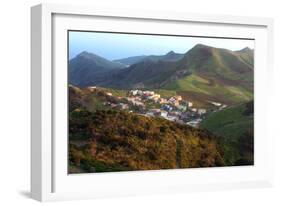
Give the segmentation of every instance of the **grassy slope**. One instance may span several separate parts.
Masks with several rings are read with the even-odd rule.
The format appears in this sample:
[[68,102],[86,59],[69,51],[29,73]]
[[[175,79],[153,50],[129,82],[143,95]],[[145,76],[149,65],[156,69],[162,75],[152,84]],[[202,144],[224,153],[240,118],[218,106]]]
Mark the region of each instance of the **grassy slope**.
[[243,132],[253,124],[253,117],[251,116],[246,116],[242,114],[245,110],[245,104],[240,104],[239,106],[231,107],[226,109],[219,112],[212,113],[202,122],[201,126],[202,128],[206,128],[215,134],[219,135],[220,136],[224,136],[231,139],[236,139],[243,134]]
[[206,106],[208,105],[207,101],[218,101],[223,103],[230,104],[249,101],[253,98],[253,94],[245,89],[241,87],[237,86],[231,86],[221,85],[219,82],[208,80],[195,74],[192,74],[176,81],[170,83],[163,88],[169,90],[177,91],[178,93],[182,93],[182,95],[188,97],[198,105],[202,106]]
[[126,97],[126,96],[128,92],[127,90],[116,89],[108,88],[102,88],[103,90],[107,92],[112,93],[113,96],[120,97]]
[[177,95],[177,92],[172,90],[158,89],[152,89],[153,91],[161,95],[161,97],[165,98],[169,98],[173,96]]
[[241,105],[231,107],[224,110],[218,112],[212,113],[204,119],[200,126],[205,129],[206,129],[219,136],[221,141],[220,141],[224,148],[225,155],[225,159],[228,164],[234,164],[241,156],[239,149],[241,139],[249,129],[253,131],[253,114],[247,115],[243,114],[246,110],[246,104],[239,104]]
[[162,89],[173,90],[194,101],[196,106],[203,106],[208,107],[208,101],[218,101],[230,105],[250,101],[253,97],[253,66],[251,56],[246,53],[233,52],[228,50],[214,48],[203,46],[197,46],[189,52],[183,60],[179,63],[179,67],[188,69],[191,74],[170,82],[163,87]]

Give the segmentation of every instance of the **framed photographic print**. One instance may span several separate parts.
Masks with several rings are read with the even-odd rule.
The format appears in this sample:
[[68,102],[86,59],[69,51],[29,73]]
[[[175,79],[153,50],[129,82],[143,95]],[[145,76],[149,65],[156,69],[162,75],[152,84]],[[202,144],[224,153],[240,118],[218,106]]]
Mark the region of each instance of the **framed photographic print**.
[[265,18],[200,15],[180,13],[165,13],[141,11],[132,11],[47,4],[32,7],[32,29],[31,34],[32,46],[32,170],[31,193],[33,198],[42,201],[89,198],[139,194],[183,192],[254,187],[272,186],[272,146],[273,136],[269,128],[270,89],[273,72],[272,67],[272,20]]

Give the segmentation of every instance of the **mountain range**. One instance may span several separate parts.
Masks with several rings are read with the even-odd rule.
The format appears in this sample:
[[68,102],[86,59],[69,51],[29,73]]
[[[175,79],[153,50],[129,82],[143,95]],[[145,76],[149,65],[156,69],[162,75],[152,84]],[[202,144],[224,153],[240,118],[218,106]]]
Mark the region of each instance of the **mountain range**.
[[118,62],[129,66],[133,64],[139,63],[139,62],[147,60],[156,61],[162,60],[163,61],[177,61],[181,59],[184,55],[184,54],[175,53],[174,51],[171,51],[164,55],[147,55],[135,56],[121,59],[115,60],[114,61],[114,62]]
[[198,44],[184,54],[177,54],[172,51],[164,55],[160,56],[155,55],[131,57],[112,61],[107,60],[94,54],[83,52],[69,61],[69,83],[79,87],[83,87],[95,85],[105,87],[120,89],[128,89],[139,88],[152,89],[171,90],[175,91],[186,99],[191,100],[199,106],[207,106],[209,101],[215,101],[227,104],[250,101],[253,97],[253,92],[254,52],[252,49],[246,48],[238,51],[234,51]]

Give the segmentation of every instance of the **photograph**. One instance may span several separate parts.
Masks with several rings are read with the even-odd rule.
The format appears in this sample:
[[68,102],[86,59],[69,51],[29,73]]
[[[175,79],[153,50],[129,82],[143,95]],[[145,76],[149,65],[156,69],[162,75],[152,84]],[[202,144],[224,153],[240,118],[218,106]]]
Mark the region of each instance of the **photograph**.
[[201,36],[176,35],[164,34],[129,33],[98,31],[68,30],[67,34],[68,52],[67,64],[68,86],[68,174],[132,171],[197,168],[241,166],[254,166],[254,59],[255,39]]

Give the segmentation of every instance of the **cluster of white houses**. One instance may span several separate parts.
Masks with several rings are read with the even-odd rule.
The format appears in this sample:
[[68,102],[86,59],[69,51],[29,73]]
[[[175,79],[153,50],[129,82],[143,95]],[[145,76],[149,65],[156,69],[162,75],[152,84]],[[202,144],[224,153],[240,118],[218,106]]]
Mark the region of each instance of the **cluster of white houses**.
[[162,96],[161,95],[156,93],[153,91],[148,91],[136,90],[132,90],[129,92],[132,99],[148,100],[152,100],[152,101],[161,103],[165,103],[165,99],[160,97]]
[[201,116],[206,113],[206,109],[200,108],[201,109],[193,108],[193,103],[190,101],[184,101],[180,95],[176,95],[169,98],[162,98],[160,94],[158,94],[153,91],[131,90],[129,93],[129,97],[127,97],[127,100],[134,105],[140,106],[145,108],[145,102],[149,100],[155,103],[160,104],[160,108],[145,109],[145,110],[142,114],[146,116],[153,117],[161,117],[171,121],[174,121],[188,124],[192,126],[198,126],[198,125],[202,119]]
[[193,103],[189,101],[183,101],[182,97],[180,95],[176,95],[167,99],[165,98],[161,98],[161,95],[156,93],[153,91],[132,90],[128,93],[130,93],[130,97],[127,99],[133,102],[141,102],[147,100],[151,100],[155,102],[155,103],[159,103],[162,105],[166,104],[169,105],[176,107],[181,110],[186,110],[187,108],[191,108],[193,105]]
[[[195,108],[192,102],[190,101],[183,100],[180,95],[176,95],[168,98],[164,98],[159,94],[153,91],[145,90],[147,91],[139,90],[132,90],[127,93],[126,97],[113,97],[119,101],[110,101],[104,102],[104,104],[113,108],[124,110],[128,110],[129,112],[133,112],[150,117],[160,117],[164,118],[168,120],[190,125],[196,127],[200,124],[204,115],[207,111],[203,108]],[[209,102],[214,105],[219,109],[226,107],[226,105],[223,105],[217,102]],[[112,96],[112,93],[106,92],[106,96]],[[96,87],[92,87],[88,89],[95,91]]]

